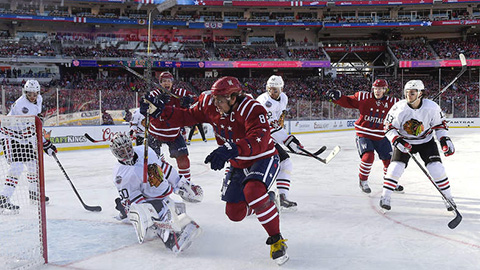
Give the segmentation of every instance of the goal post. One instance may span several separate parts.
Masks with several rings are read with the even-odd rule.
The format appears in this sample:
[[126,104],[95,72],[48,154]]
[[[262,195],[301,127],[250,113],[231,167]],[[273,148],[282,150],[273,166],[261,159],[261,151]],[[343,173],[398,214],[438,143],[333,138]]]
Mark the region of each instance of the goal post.
[[43,135],[42,122],[38,116],[0,116],[0,241],[0,263],[2,269],[25,269],[34,267],[48,262],[46,222],[46,214],[45,207],[46,203],[44,173],[43,148]]

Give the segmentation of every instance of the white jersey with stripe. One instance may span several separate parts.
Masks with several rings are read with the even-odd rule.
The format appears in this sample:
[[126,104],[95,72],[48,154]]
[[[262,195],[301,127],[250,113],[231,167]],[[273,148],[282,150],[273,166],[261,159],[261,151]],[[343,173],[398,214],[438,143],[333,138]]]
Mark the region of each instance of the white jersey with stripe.
[[[9,138],[24,144],[29,143],[34,144],[35,140],[34,135],[35,137],[34,129],[35,131],[35,123],[22,122],[18,122],[21,126],[5,127],[0,128],[0,138]],[[40,94],[38,94],[37,99],[35,103],[30,102],[24,95],[18,98],[12,106],[8,116],[35,116],[39,115],[42,111],[42,104],[43,100]]]
[[144,124],[143,126],[142,121],[146,118],[140,113],[140,109],[138,107],[134,112],[132,116],[132,118],[130,122],[130,130],[133,130],[136,134],[137,137],[144,137],[145,129]]
[[128,165],[117,163],[113,171],[113,181],[123,201],[128,201],[131,203],[142,203],[154,200],[163,199],[172,193],[180,178],[176,170],[169,164],[163,160],[159,159],[153,149],[148,148],[148,164],[158,164],[162,169],[164,180],[158,183],[148,181],[144,184],[143,177],[144,155],[144,146],[136,146],[132,148],[137,155],[137,159],[135,165]]
[[267,91],[258,97],[256,100],[264,106],[267,112],[267,116],[270,127],[270,131],[272,137],[276,143],[282,143],[288,138],[288,134],[281,124],[281,117],[283,113],[286,109],[288,102],[288,96],[282,92],[279,96],[278,100],[271,98]]
[[418,109],[414,109],[409,106],[406,100],[402,100],[398,102],[391,108],[386,117],[384,125],[387,138],[391,141],[398,136],[402,136],[409,144],[416,145],[425,143],[431,140],[433,135],[434,130],[438,139],[447,135],[447,128],[445,116],[438,104],[428,99],[423,99],[419,108]]

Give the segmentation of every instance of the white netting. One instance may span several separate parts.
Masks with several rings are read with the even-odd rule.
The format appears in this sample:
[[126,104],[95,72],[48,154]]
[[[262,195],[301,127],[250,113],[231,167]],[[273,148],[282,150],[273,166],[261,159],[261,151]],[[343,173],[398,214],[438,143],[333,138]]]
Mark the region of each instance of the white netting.
[[35,117],[4,116],[0,116],[0,143],[1,147],[0,160],[0,264],[2,269],[25,269],[45,262],[43,257],[44,249],[42,210],[42,205],[40,201],[40,190],[41,176],[39,165],[39,154],[38,149],[37,134],[42,132],[40,127],[35,126]]

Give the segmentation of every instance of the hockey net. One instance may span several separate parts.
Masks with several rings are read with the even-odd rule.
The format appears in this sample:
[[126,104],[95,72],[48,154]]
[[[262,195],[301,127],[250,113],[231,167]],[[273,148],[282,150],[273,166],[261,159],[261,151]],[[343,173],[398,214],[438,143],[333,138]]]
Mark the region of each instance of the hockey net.
[[0,116],[0,228],[0,269],[25,269],[34,267],[47,262],[46,222],[43,159],[43,147],[42,124],[39,118],[35,116]]

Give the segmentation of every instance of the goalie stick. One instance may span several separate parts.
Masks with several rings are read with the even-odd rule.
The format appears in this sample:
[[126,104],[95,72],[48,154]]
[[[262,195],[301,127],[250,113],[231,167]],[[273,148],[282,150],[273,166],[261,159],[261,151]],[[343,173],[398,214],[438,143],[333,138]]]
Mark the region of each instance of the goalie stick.
[[299,153],[291,151],[287,151],[290,153],[305,156],[314,158],[319,161],[325,164],[327,164],[339,153],[341,149],[340,146],[335,146],[334,148],[325,159],[317,156],[325,150],[321,151],[325,146],[319,149],[317,152],[313,153],[305,149],[298,146],[297,145],[297,149],[298,149],[303,152]]
[[455,218],[448,223],[448,228],[452,229],[456,228],[462,220],[462,216],[459,212],[455,204],[450,201],[443,193],[436,184],[433,179],[427,171],[416,158],[412,153],[408,152],[409,155],[415,162],[427,177],[430,181],[440,193],[445,201],[453,208],[455,214]]
[[463,75],[463,74],[467,69],[467,62],[465,57],[464,54],[460,54],[459,56],[462,67],[461,70],[455,78],[446,86],[439,92],[434,96],[430,99],[433,100],[434,100],[437,98],[443,93],[452,85],[459,79],[459,77]]
[[94,212],[98,212],[102,211],[102,210],[101,206],[90,206],[85,204],[80,196],[73,183],[67,174],[65,170],[60,162],[57,157],[55,153],[52,154],[58,165],[64,174],[66,178],[69,182],[74,192],[83,206],[86,210]]

